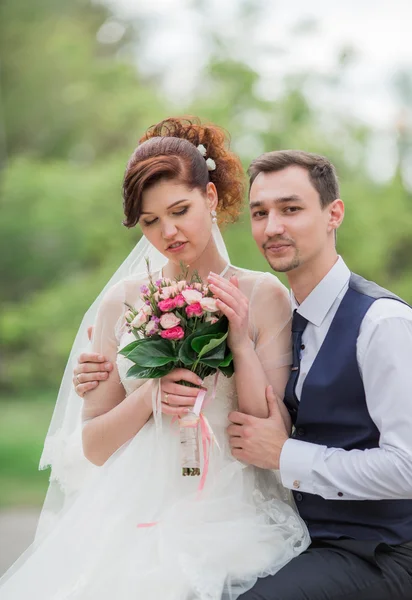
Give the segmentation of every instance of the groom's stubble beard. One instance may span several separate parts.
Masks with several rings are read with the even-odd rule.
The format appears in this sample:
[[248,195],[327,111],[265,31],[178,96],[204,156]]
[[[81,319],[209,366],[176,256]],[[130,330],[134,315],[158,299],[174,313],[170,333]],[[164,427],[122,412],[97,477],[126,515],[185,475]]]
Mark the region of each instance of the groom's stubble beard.
[[[266,259],[270,266],[274,271],[279,272],[285,273],[295,269],[301,265],[301,261],[298,248],[297,249],[292,239],[280,238],[269,240],[263,244],[262,248]],[[282,242],[282,241],[287,243],[290,247],[294,249],[293,256],[291,257],[276,257],[270,254],[267,250],[267,248],[270,244]]]

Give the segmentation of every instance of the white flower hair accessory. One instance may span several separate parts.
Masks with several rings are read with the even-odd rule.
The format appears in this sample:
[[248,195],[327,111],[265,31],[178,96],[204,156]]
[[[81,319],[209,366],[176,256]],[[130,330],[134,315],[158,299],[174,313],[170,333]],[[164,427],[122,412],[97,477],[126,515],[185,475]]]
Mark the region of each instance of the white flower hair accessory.
[[[216,165],[215,161],[211,158],[210,157],[206,159],[206,164],[209,171],[212,171],[216,169]],[[206,147],[202,144],[197,145],[197,149],[203,157],[206,157],[207,152]]]
[[209,157],[206,161],[206,164],[209,171],[212,171],[216,169],[216,164],[214,160],[210,158]]
[[197,149],[203,157],[205,157],[207,153],[207,151],[204,145],[203,144],[199,144],[197,147]]

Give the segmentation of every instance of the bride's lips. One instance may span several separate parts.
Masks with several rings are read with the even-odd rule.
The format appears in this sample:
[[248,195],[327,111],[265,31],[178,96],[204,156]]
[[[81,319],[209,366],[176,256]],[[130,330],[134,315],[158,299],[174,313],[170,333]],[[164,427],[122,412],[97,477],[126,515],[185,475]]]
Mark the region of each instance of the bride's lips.
[[[166,251],[174,253],[179,252],[184,249],[185,246],[187,242],[179,242],[177,241],[167,247]],[[175,244],[180,244],[178,245]]]

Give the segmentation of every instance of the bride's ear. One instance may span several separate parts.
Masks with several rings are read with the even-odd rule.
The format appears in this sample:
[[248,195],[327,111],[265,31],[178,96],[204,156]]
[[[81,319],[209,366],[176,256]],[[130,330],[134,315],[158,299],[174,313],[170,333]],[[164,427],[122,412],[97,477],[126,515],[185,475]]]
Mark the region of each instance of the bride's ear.
[[218,196],[216,187],[213,182],[209,182],[207,185],[206,190],[206,194],[208,205],[210,211],[215,210],[216,210],[218,203]]

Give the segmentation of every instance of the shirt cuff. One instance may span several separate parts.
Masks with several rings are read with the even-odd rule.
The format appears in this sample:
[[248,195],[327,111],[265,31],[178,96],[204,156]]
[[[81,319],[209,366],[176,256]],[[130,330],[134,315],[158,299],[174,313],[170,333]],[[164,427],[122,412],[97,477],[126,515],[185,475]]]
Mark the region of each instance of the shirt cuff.
[[299,490],[310,493],[317,493],[314,491],[313,470],[313,466],[316,456],[326,448],[320,445],[293,439],[288,439],[283,446],[280,457],[280,474],[283,486],[293,490]]

